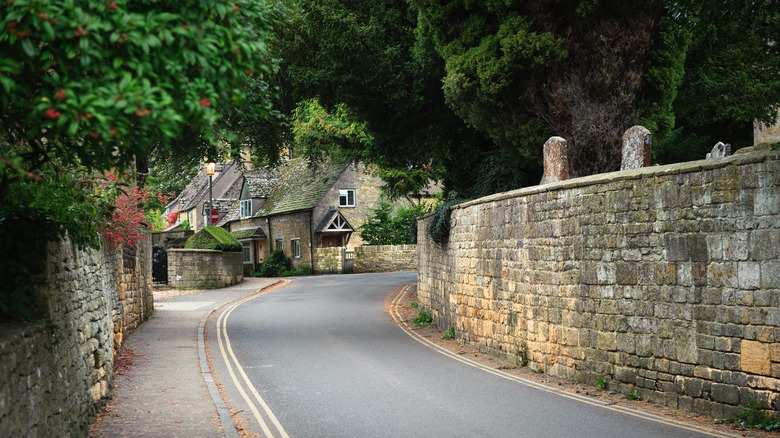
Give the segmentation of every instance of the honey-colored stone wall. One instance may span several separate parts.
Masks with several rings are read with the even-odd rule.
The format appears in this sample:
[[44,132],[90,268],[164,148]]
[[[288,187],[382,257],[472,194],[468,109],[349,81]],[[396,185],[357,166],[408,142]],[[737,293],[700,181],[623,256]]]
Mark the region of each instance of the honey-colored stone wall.
[[136,246],[116,250],[106,246],[99,250],[81,249],[67,239],[48,244],[45,271],[39,278],[31,278],[38,307],[36,315],[41,319],[26,322],[3,322],[0,326],[0,437],[19,437],[86,436],[88,427],[103,402],[109,395],[115,359],[125,337],[152,313],[153,305],[151,287],[151,238],[147,237]]
[[780,162],[780,151],[762,151],[716,159],[603,174],[506,192],[455,206],[448,244],[438,245],[425,235],[429,217],[419,223],[418,296],[441,329],[455,328],[456,339],[511,360],[527,355],[530,366],[558,376],[592,384],[602,377],[621,392],[637,388],[642,398],[719,417],[735,417],[752,397],[780,411]]
[[314,251],[315,260],[314,265],[314,274],[339,274],[343,273],[344,255],[345,247],[332,247],[330,248],[315,248]]
[[754,135],[754,143],[758,145],[766,143],[775,144],[780,142],[780,109],[778,112],[778,117],[775,124],[771,125],[767,125],[754,121],[753,131]]
[[362,246],[355,248],[354,263],[354,273],[385,272],[413,270],[417,269],[417,245],[373,245],[371,246]]
[[168,249],[168,283],[172,288],[181,289],[218,289],[243,282],[243,253],[239,252],[199,249]]

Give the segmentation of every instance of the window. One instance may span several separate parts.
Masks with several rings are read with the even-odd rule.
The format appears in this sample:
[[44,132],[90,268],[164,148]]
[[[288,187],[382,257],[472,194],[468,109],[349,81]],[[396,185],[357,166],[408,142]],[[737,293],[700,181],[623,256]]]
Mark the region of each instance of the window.
[[280,250],[282,249],[283,241],[283,239],[281,238],[276,238],[275,241],[275,249]]
[[292,248],[292,253],[294,258],[300,258],[301,254],[300,239],[293,239],[291,240]]
[[241,219],[249,217],[252,215],[252,199],[248,199],[244,200],[240,200],[240,217]]
[[339,207],[355,207],[355,189],[340,189],[339,192]]
[[246,264],[251,264],[253,260],[252,259],[252,249],[251,247],[252,243],[250,242],[242,242],[243,250],[243,262]]

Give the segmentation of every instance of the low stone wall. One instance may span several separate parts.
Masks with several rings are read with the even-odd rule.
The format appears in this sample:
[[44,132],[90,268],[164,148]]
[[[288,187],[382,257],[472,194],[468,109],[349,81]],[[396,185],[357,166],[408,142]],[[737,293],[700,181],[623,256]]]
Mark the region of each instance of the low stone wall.
[[217,289],[240,283],[243,279],[243,253],[214,250],[192,249],[171,249],[167,251],[168,259],[168,284],[175,289]]
[[752,398],[780,411],[780,151],[766,151],[667,166],[658,166],[580,178],[499,194],[454,206],[451,216],[452,223],[447,244],[434,244],[425,231],[431,216],[419,222],[418,296],[422,305],[430,310],[437,325],[444,330],[454,327],[457,339],[511,360],[526,356],[530,366],[558,376],[593,384],[601,377],[620,392],[638,389],[641,398],[718,417],[735,417]]
[[35,296],[40,320],[24,323],[4,323],[0,325],[0,436],[86,436],[88,427],[102,402],[109,394],[115,358],[124,337],[151,313],[153,306],[149,273],[140,273],[133,270],[147,269],[151,245],[148,239],[132,251],[119,251],[108,248],[97,250],[81,250],[69,241],[49,244],[45,270],[41,278],[30,279],[35,285]]
[[343,247],[334,247],[330,248],[314,248],[314,274],[339,274],[343,272],[343,262],[344,257],[343,253],[344,249]]
[[382,272],[403,271],[412,271],[417,270],[417,245],[377,245],[373,246],[360,246],[355,248],[354,267],[354,273]]

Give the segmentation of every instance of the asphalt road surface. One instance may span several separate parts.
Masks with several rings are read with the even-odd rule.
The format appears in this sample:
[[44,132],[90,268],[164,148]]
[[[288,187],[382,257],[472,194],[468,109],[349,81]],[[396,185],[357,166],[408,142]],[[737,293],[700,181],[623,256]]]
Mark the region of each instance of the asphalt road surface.
[[478,366],[461,357],[440,353],[401,329],[385,311],[384,301],[390,294],[416,281],[416,273],[341,275],[296,278],[279,288],[224,308],[209,320],[209,347],[216,379],[221,383],[228,405],[234,409],[236,422],[246,431],[264,436],[287,437],[667,437],[711,436],[698,431],[672,424],[635,411],[629,411],[503,377],[500,371]]

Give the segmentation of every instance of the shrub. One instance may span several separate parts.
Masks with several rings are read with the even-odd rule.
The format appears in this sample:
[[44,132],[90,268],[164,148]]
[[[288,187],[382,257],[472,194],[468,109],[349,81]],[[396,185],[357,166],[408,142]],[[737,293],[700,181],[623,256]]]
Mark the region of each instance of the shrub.
[[21,319],[28,320],[35,317],[34,299],[34,288],[31,279],[43,272],[45,267],[47,241],[54,240],[59,236],[56,224],[43,214],[30,208],[21,208],[10,215],[0,218],[0,250],[4,254],[9,254],[0,265],[0,274],[4,283],[0,291],[0,321]]
[[292,263],[290,258],[285,256],[281,249],[278,249],[271,252],[268,258],[259,266],[258,270],[251,272],[250,275],[254,277],[275,277],[282,276],[282,273],[292,271]]
[[427,231],[432,240],[438,244],[444,244],[448,242],[451,223],[451,207],[466,200],[459,198],[457,192],[451,192],[447,201],[443,202],[434,210],[427,227]]
[[311,267],[307,265],[293,265],[292,269],[282,271],[279,276],[283,277],[294,276],[298,276],[311,275],[312,271]]
[[185,249],[209,249],[227,251],[243,251],[242,244],[235,239],[228,231],[222,228],[213,226],[208,226],[203,228],[188,239],[185,244]]

